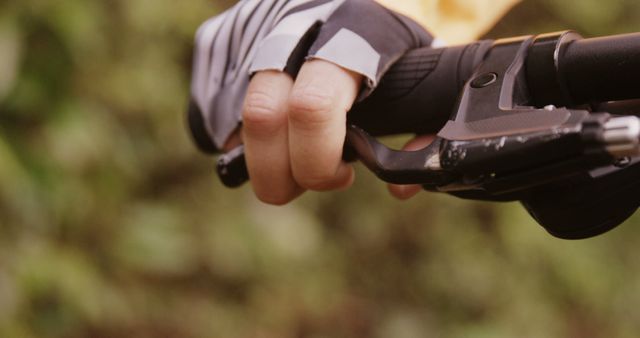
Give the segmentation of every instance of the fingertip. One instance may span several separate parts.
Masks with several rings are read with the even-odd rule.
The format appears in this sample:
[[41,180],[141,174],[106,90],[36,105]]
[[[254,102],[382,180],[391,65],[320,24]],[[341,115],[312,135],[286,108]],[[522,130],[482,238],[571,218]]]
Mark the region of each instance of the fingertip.
[[[400,200],[407,200],[413,197],[417,194],[422,190],[422,186],[417,184],[411,185],[399,185],[389,184],[388,189],[392,196]],[[415,151],[423,148],[427,146],[432,143],[436,136],[433,135],[420,135],[410,140],[402,149],[405,151]]]
[[407,200],[413,197],[422,190],[421,185],[397,185],[389,184],[388,189],[392,196],[400,200]]
[[435,137],[435,135],[419,135],[412,139],[406,143],[402,150],[409,151],[414,151],[419,150],[429,145],[434,141]]
[[283,190],[280,186],[280,189],[276,190],[262,190],[261,188],[254,185],[253,188],[255,196],[262,202],[266,204],[277,206],[285,205],[291,202],[301,195],[306,191],[296,185],[290,186],[289,185],[289,189]]
[[342,191],[346,190],[352,186],[354,184],[355,180],[355,171],[352,165],[344,163],[340,166],[342,167],[338,170],[341,170],[345,172],[342,174],[344,178],[342,183],[338,185],[336,189]]

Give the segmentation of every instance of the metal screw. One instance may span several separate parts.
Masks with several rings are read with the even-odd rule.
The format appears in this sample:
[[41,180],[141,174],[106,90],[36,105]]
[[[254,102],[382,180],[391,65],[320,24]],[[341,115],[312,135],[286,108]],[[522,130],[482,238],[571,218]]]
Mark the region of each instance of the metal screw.
[[622,168],[627,167],[630,163],[631,165],[631,158],[629,157],[625,157],[618,159],[613,165],[619,168]]
[[474,79],[471,83],[471,87],[476,88],[483,88],[488,86],[496,82],[499,76],[495,73],[486,73],[482,75],[480,75]]

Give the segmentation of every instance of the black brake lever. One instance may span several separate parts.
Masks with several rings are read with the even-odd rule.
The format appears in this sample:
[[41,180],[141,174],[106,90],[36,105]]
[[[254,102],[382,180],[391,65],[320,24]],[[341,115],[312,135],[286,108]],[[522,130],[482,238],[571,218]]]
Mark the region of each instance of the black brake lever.
[[236,188],[241,186],[249,180],[249,174],[247,169],[244,151],[244,146],[241,145],[222,155],[218,159],[216,169],[219,178],[224,185],[229,188]]

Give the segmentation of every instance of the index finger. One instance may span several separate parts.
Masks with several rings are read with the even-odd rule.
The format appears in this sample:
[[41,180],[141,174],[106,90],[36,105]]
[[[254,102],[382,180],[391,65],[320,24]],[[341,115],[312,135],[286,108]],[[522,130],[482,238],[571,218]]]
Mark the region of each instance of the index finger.
[[363,77],[358,74],[326,61],[317,59],[305,63],[299,73],[291,93],[289,100],[288,120],[289,124],[289,146],[291,166],[294,177],[301,186],[314,190],[327,190],[336,189],[348,186],[353,180],[353,168],[341,160],[346,131],[346,116],[358,94]]

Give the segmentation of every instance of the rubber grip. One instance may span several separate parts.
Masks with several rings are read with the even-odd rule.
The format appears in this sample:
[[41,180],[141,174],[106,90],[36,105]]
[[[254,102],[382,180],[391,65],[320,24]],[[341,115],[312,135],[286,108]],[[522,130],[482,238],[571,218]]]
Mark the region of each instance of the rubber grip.
[[640,47],[640,33],[611,36],[578,40],[573,42],[568,46],[558,62],[562,78],[566,80],[566,84],[574,103],[576,104],[637,99],[640,92]]
[[408,52],[386,72],[379,85],[369,98],[355,105],[348,115],[349,122],[358,126],[372,135],[377,136],[408,133],[424,134],[429,133],[437,133],[451,116],[461,91],[492,45],[492,41],[480,41],[467,45],[443,48],[423,48]]

